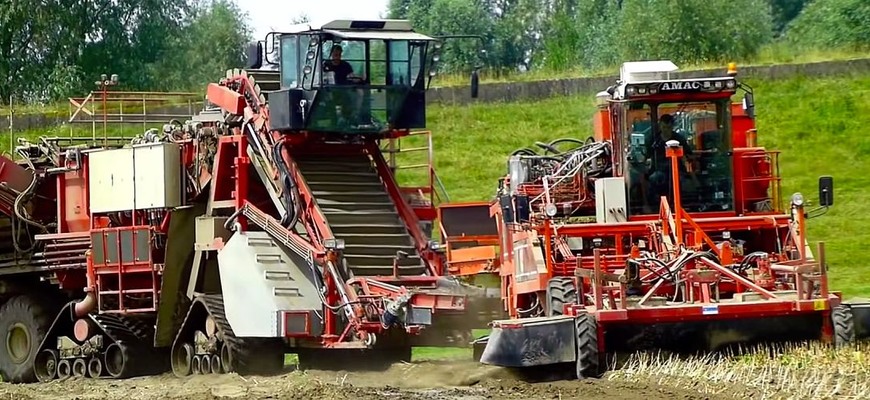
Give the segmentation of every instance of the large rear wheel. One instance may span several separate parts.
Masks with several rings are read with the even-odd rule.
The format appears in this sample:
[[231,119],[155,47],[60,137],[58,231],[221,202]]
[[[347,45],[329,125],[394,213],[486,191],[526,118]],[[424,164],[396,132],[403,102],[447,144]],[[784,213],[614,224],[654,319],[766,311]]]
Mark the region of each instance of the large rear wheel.
[[38,348],[51,324],[51,317],[46,306],[31,296],[21,295],[10,298],[0,309],[0,340],[4,341],[0,348],[0,374],[4,382],[15,383],[31,383],[37,380],[34,368]]

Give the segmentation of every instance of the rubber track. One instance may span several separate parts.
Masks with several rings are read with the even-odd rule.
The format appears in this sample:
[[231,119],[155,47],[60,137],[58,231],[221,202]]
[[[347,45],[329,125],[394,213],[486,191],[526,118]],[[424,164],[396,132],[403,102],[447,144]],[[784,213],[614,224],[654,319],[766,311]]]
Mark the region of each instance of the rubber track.
[[[117,378],[126,378],[139,375],[148,375],[161,372],[165,369],[166,360],[155,358],[148,327],[142,322],[112,314],[90,314],[91,318],[104,332],[112,341],[118,343],[127,358],[124,373]],[[108,347],[110,343],[104,343],[104,347]]]
[[[199,300],[205,307],[207,313],[213,317],[224,345],[229,346],[232,359],[231,371],[237,372],[241,374],[268,374],[280,371],[283,367],[283,343],[278,340],[246,338],[240,338],[236,337],[226,317],[222,295],[215,295],[200,295],[195,302]],[[282,352],[281,358],[275,355],[276,350]]]

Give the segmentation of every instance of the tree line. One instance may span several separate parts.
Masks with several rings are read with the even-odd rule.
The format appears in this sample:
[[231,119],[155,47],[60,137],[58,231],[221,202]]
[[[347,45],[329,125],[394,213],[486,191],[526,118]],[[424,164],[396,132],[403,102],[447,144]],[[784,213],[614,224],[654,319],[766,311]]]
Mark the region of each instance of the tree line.
[[[565,70],[610,68],[626,60],[669,59],[681,64],[752,59],[764,46],[776,44],[797,52],[815,48],[870,51],[870,0],[419,0],[390,0],[384,17],[410,19],[418,31],[437,36],[452,34],[480,35],[484,40],[450,40],[443,50],[440,66],[441,72],[466,72],[473,66],[484,66],[490,73],[531,71],[536,69]],[[125,90],[202,90],[204,84],[222,76],[226,69],[242,66],[246,43],[252,41],[252,22],[233,0],[44,0],[37,2],[10,0],[0,10],[0,105],[14,97],[17,103],[42,103],[84,93],[97,88],[94,82],[102,74],[118,74]],[[308,19],[287,15],[288,24]]]
[[486,39],[481,57],[474,52],[476,43],[470,41],[445,47],[441,68],[451,71],[467,70],[471,64],[482,64],[491,70],[512,72],[544,68],[551,70],[592,69],[615,66],[626,60],[664,59],[693,64],[751,59],[766,45],[777,44],[795,51],[835,47],[850,51],[870,49],[870,0],[732,0],[722,1],[700,0],[389,0],[388,17],[410,19],[420,31],[434,35],[463,34],[481,35]]
[[95,82],[103,74],[117,74],[124,88],[130,90],[172,90],[201,89],[203,83],[221,76],[228,67],[238,66],[243,60],[245,43],[251,40],[251,31],[247,17],[232,0],[45,0],[39,1],[9,0],[0,11],[0,104],[8,103],[11,95],[16,103],[41,103],[87,92],[96,88]]

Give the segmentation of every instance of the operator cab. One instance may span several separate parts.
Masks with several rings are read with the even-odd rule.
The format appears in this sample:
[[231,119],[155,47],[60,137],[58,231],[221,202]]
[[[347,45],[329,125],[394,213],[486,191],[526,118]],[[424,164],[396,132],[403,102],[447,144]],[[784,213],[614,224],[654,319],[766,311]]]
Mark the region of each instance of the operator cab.
[[671,74],[679,68],[669,61],[624,62],[619,83],[601,95],[610,111],[610,134],[614,149],[614,173],[625,178],[630,215],[658,214],[661,196],[666,196],[673,207],[672,164],[665,151],[668,142],[674,140],[684,149],[679,165],[680,195],[682,207],[688,212],[731,212],[735,211],[734,188],[732,126],[732,97],[738,89],[738,83],[733,76],[687,79],[672,79]]
[[364,21],[337,20],[315,29],[305,23],[286,33],[272,33],[266,41],[253,44],[249,52],[248,68],[262,68],[263,43],[276,43],[274,53],[278,55],[270,60],[269,53],[265,54],[266,62],[280,70],[280,88],[268,94],[273,129],[286,132],[305,131],[362,135],[383,135],[392,130],[407,130],[425,127],[425,91],[434,70],[435,54],[440,48],[440,41],[413,31],[409,22],[402,20],[386,20]]

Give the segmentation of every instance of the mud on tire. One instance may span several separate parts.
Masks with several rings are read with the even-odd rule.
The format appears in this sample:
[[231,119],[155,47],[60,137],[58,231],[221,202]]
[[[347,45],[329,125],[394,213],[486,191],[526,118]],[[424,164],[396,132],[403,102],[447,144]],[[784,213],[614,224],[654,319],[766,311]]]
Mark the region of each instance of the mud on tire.
[[837,347],[847,346],[855,341],[855,329],[851,307],[842,304],[833,308],[831,316],[833,324],[834,336],[834,345]]
[[29,383],[36,382],[36,377],[34,371],[34,362],[38,348],[43,340],[52,322],[53,317],[47,304],[28,295],[19,295],[9,299],[6,303],[0,306],[0,353],[0,376],[4,382],[15,383]]

